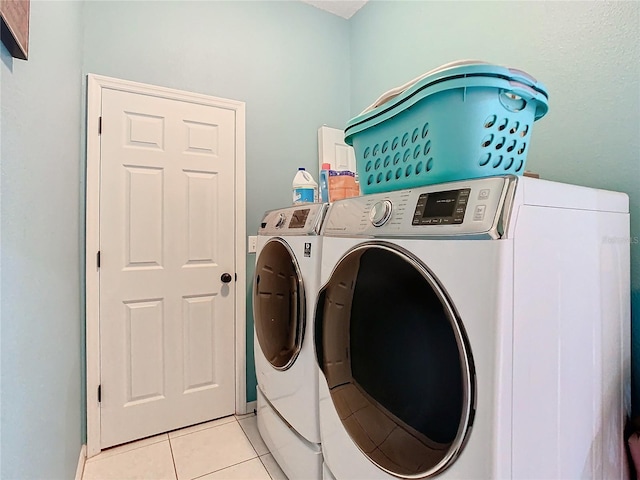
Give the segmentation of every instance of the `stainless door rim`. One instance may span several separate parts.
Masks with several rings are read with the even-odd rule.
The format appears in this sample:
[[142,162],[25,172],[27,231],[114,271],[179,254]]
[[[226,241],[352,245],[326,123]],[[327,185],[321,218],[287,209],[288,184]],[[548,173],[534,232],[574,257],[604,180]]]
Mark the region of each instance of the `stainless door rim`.
[[[284,366],[276,366],[267,359],[273,368],[280,371],[285,371],[292,367],[300,353],[304,336],[306,321],[306,293],[304,287],[304,283],[299,265],[296,257],[293,251],[289,245],[283,238],[277,237],[272,237],[264,244],[257,259],[256,264],[258,264],[260,257],[267,246],[272,243],[277,243],[284,247],[290,257],[294,269],[300,297],[297,303],[297,317],[295,349],[292,354],[290,359]],[[254,275],[253,288],[255,298],[257,291],[256,275]],[[254,327],[257,332],[256,323],[256,309],[254,304],[253,313]],[[262,349],[258,337],[258,343]]]
[[357,442],[353,442],[369,460],[382,470],[395,477],[411,479],[420,479],[427,478],[440,473],[451,465],[457,459],[468,439],[474,421],[476,402],[475,369],[467,335],[460,317],[444,287],[440,284],[433,272],[415,255],[406,249],[396,244],[385,241],[372,240],[360,243],[346,251],[335,264],[327,281],[320,289],[320,294],[326,289],[340,264],[349,257],[353,255],[361,255],[366,251],[372,249],[382,249],[399,256],[415,268],[428,283],[442,303],[454,333],[455,340],[459,350],[464,384],[463,389],[463,409],[457,433],[446,455],[433,467],[423,472],[413,475],[394,472],[380,465],[372,459],[361,449]]

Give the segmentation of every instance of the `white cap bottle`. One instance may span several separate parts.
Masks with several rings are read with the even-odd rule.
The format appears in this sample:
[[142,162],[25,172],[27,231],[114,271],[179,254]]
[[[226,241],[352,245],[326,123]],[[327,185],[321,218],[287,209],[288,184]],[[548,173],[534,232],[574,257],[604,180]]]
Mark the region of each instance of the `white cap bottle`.
[[317,202],[318,196],[318,186],[311,174],[307,173],[304,167],[300,167],[294,178],[292,183],[293,193],[293,204],[312,203]]

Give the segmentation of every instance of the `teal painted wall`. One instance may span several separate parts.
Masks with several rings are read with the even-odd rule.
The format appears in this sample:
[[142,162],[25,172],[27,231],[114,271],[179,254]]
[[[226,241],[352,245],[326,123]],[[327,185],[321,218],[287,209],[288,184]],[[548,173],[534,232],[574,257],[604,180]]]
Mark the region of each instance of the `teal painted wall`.
[[626,192],[630,198],[631,222],[632,295],[634,407],[640,409],[640,235],[640,1],[607,2],[530,2],[514,1],[484,2],[416,1],[374,1],[369,3],[351,19],[351,113],[355,116],[382,93],[444,63],[461,59],[480,59],[525,70],[544,83],[550,94],[550,112],[534,126],[527,167],[546,179]]
[[[317,128],[324,123],[340,128],[380,93],[442,63],[461,58],[478,58],[525,69],[546,83],[551,95],[551,113],[535,125],[528,167],[549,179],[624,191],[631,197],[633,239],[640,236],[640,4],[636,2],[371,2],[348,21],[295,1],[267,2],[51,2],[32,0],[30,61],[13,60],[0,46],[0,169],[0,321],[0,413],[0,478],[72,478],[84,436],[84,278],[84,74],[94,73],[245,101],[247,106],[247,235],[255,234],[263,211],[290,204],[290,182],[298,166],[305,166],[317,176]],[[254,255],[247,255],[247,400],[256,399],[250,292]],[[640,354],[640,245],[632,242],[634,345]]]
[[[1,220],[2,216],[1,214],[2,204],[2,183],[0,179],[0,477],[2,474],[2,423],[1,419],[2,415],[2,342],[2,267],[1,269],[2,261],[2,244],[1,240],[2,236],[2,224]],[[2,169],[2,107],[1,109],[2,101],[2,71],[0,66],[0,173]]]
[[[324,123],[334,126],[342,126],[349,119],[349,30],[347,21],[297,1],[259,2],[110,2],[90,1],[85,6],[83,72],[99,74],[238,100],[246,102],[247,235],[255,235],[264,211],[291,204],[291,181],[299,166],[304,166],[317,177],[318,162],[317,129]],[[253,358],[253,326],[250,294],[247,303],[247,399],[255,401],[255,374]],[[248,255],[246,292],[250,293],[255,255]]]
[[81,151],[81,52],[80,47],[82,2],[48,2],[31,0],[29,60],[24,61],[11,58],[4,46],[0,47],[1,107],[1,222],[1,376],[2,386],[1,415],[1,479],[68,479],[74,477],[82,442],[81,361],[80,269],[79,211],[82,200],[79,173],[82,160]]

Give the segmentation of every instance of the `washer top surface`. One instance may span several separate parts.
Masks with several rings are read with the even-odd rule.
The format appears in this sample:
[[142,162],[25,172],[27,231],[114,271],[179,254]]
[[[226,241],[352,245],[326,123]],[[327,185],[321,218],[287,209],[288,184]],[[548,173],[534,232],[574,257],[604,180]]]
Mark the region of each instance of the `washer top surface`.
[[351,198],[335,202],[330,207],[321,232],[325,236],[350,237],[380,237],[498,239],[508,234],[509,227],[520,205],[628,213],[628,198],[625,194],[525,177],[505,175],[426,186],[417,188]]

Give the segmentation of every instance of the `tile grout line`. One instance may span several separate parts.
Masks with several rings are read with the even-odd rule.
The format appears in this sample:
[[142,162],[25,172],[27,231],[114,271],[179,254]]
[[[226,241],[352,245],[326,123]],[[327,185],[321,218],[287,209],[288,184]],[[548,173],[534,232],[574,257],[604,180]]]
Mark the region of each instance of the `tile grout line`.
[[[239,419],[234,415],[234,419],[240,428],[243,434],[251,446],[256,456],[209,472],[207,472],[192,478],[189,480],[195,480],[220,471],[245,463],[260,457],[258,453],[253,444],[242,427]],[[174,463],[174,468],[176,475],[176,479],[178,479],[177,469],[175,463],[175,459],[171,445],[171,438],[169,438],[169,442],[171,450],[173,463]],[[225,425],[232,423],[232,420],[223,424],[219,425],[212,426],[205,429],[196,431],[191,433],[196,433],[213,428],[220,426]],[[186,433],[185,435],[181,435],[173,438],[179,438],[186,435],[191,435]],[[265,466],[265,469],[270,478],[272,478]],[[260,460],[261,464],[263,462]]]
[[[272,477],[271,473],[262,459],[261,455],[260,457],[259,455],[258,458],[267,472],[268,475],[271,480],[274,480],[273,475]],[[262,456],[266,456],[268,454],[266,454]]]
[[[189,432],[188,433],[174,434],[173,439],[177,438],[213,428],[214,428],[231,423],[233,420],[229,420],[229,421],[224,423],[220,423],[216,425],[213,425]],[[179,432],[191,428],[197,427],[198,424],[187,427],[181,429],[166,432],[170,439],[171,437],[170,433]],[[218,419],[203,423],[207,423],[214,422],[221,419]],[[236,420],[234,415],[234,420]]]
[[242,425],[238,419],[238,423],[245,437],[251,446],[255,453],[257,458],[261,457],[256,448],[253,444],[247,433],[242,426]]
[[222,471],[232,467],[246,463],[260,457],[254,457],[231,465],[209,472],[203,474],[196,477],[191,478],[190,480],[196,480],[205,476],[210,475],[214,473]]
[[[207,427],[187,433],[184,433],[180,435],[176,435],[172,438],[169,434],[171,432],[167,432],[172,459],[174,470],[176,476],[176,480],[179,480],[175,458],[175,456],[173,452],[172,441],[173,440],[197,433],[203,432],[207,430],[225,425],[232,423],[235,420],[237,423],[238,421],[234,414],[233,419],[227,422]],[[212,472],[208,472],[192,479],[191,480],[205,476],[220,470],[220,469]],[[174,430],[174,432],[178,432],[185,429]],[[193,427],[186,427],[186,429]]]
[[[263,461],[255,446],[253,444],[247,433],[246,433],[239,420],[237,419],[240,427],[253,449],[256,454],[257,457],[268,475],[271,480],[274,480],[266,465]],[[271,453],[269,450],[268,452],[263,455],[264,456]]]
[[[149,443],[144,445],[139,446],[116,453],[111,453],[108,455],[106,455],[102,458],[97,458],[100,454],[93,457],[87,459],[86,463],[91,463],[98,462],[117,456],[121,455],[154,445],[161,443],[169,439],[167,434],[167,438]],[[127,445],[128,443],[126,443],[109,448],[120,448]],[[144,441],[145,439],[128,442],[132,443],[140,441]],[[101,452],[109,451],[109,449]],[[159,435],[165,435],[165,433]]]
[[271,480],[274,480],[273,477],[270,472],[266,465],[262,459],[262,457],[271,454],[270,450],[266,453],[262,455],[259,454],[256,448],[251,441],[251,440],[247,434],[242,426],[242,425],[238,419],[238,422],[245,436],[251,445],[255,452],[257,456],[257,457],[263,466]]
[[[176,430],[169,432],[165,432],[156,436],[165,438],[159,438],[155,441],[116,453],[110,454],[102,458],[96,458],[98,455],[91,459],[87,459],[86,463],[97,463],[132,452],[168,441],[170,449],[175,476],[176,480],[178,480],[178,475],[175,457],[173,450],[172,440],[174,440],[182,437],[225,425],[230,424],[234,421],[240,426],[242,432],[255,454],[255,456],[232,465],[206,473],[200,476],[193,478],[198,478],[255,459],[261,457],[245,431],[236,415],[232,415],[230,420],[227,422],[209,426],[193,432],[186,433],[172,437],[169,433],[178,432],[183,429]],[[242,419],[250,418],[251,414],[246,414]],[[113,448],[119,448],[127,444],[124,444]],[[145,439],[135,441],[144,441]],[[148,439],[154,438],[150,436]],[[186,429],[191,427],[184,427]],[[269,453],[268,451],[265,455]]]
[[176,465],[175,458],[173,451],[171,440],[171,438],[168,438],[169,444],[172,460],[173,465],[175,474],[176,480],[178,480],[178,474]]

